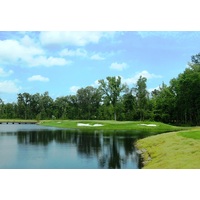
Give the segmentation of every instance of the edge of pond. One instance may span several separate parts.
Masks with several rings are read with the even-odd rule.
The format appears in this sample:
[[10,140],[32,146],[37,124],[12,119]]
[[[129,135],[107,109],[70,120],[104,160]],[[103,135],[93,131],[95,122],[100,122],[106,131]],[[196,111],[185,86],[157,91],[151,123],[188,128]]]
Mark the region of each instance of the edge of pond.
[[[139,159],[139,165],[140,169],[143,169],[145,165],[152,161],[152,158],[150,154],[146,148],[140,147],[138,145],[138,141],[143,139],[148,138],[146,137],[144,138],[138,139],[134,144],[134,146],[136,150],[137,155]],[[180,130],[178,131],[172,131],[161,133],[162,134],[173,133],[171,134],[175,133],[174,134],[180,133],[186,131],[186,130]],[[193,129],[190,128],[188,128],[186,129],[190,131]],[[150,137],[155,135],[152,135],[148,137]],[[160,134],[155,134],[158,135]]]

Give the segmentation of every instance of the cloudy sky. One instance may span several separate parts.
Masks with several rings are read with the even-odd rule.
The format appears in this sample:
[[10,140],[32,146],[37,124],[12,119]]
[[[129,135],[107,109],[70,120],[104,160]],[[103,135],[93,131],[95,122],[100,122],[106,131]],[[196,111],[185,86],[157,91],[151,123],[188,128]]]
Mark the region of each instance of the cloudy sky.
[[152,32],[139,32],[133,31],[119,32],[59,32],[29,32],[8,32],[0,31],[0,98],[7,102],[11,102],[16,101],[18,93],[27,92],[31,94],[48,92],[52,98],[74,94],[76,93],[77,89],[91,85],[97,87],[97,80],[104,79],[108,76],[121,76],[123,82],[127,83],[132,88],[140,75],[147,77],[148,81],[147,84],[149,90],[156,88],[164,82],[168,84],[170,79],[175,77],[187,67],[187,63],[191,60],[191,56],[200,52],[200,32],[160,32],[156,31]]

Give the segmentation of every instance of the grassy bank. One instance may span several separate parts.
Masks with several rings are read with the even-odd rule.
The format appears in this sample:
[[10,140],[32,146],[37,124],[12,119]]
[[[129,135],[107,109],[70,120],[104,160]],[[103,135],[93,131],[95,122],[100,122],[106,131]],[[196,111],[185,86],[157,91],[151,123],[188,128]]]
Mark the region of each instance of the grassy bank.
[[189,130],[185,131],[166,133],[158,135],[145,138],[137,141],[136,145],[140,152],[142,152],[142,156],[144,160],[144,167],[142,168],[149,169],[200,169],[200,128],[196,127],[198,128],[193,128]]
[[[163,123],[155,122],[144,122],[136,121],[138,122],[128,121],[116,121],[96,120],[44,120],[40,122],[41,125],[48,126],[64,128],[76,129],[87,130],[87,131],[92,130],[98,130],[113,131],[117,130],[138,131],[142,131],[154,134],[166,132],[182,130],[184,128],[168,125]],[[78,126],[79,123],[84,124],[88,124],[91,126]],[[101,125],[103,126],[92,126],[96,124]]]
[[0,119],[0,123],[5,123],[9,122],[7,123],[18,122],[22,122],[22,123],[26,122],[27,123],[31,122],[34,123],[32,122],[36,123],[38,121],[34,120],[30,120],[16,119]]

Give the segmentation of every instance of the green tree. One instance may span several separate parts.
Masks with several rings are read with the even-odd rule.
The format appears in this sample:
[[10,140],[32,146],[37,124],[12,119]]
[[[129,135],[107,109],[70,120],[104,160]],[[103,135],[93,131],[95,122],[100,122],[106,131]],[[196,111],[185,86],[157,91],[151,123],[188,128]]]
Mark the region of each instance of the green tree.
[[69,95],[68,97],[67,95],[67,100],[69,107],[67,111],[67,115],[69,119],[80,119],[79,115],[80,117],[80,115],[79,111],[78,106],[77,96],[75,95]]
[[16,114],[15,105],[16,107],[15,103],[7,103],[5,106],[5,118],[8,119],[12,119],[16,118]]
[[0,97],[0,118],[5,118],[5,106],[4,102]]
[[199,124],[200,118],[200,68],[200,64],[192,64],[187,68],[186,68],[184,72],[180,74],[176,80],[177,87],[176,88],[176,92],[177,96],[176,97],[176,101],[177,109],[179,113],[178,118],[181,123],[186,123],[195,124],[195,125]]
[[127,86],[121,82],[121,77],[119,76],[117,77],[107,77],[106,80],[102,80],[104,79],[98,81],[100,85],[99,88],[102,93],[104,99],[104,103],[107,104],[111,104],[113,106],[114,112],[114,119],[117,120],[116,107],[117,103],[122,92],[125,92],[127,88]]
[[40,120],[41,118],[41,102],[40,104],[41,100],[41,95],[38,93],[31,95],[30,106],[32,119],[35,119]]
[[67,111],[69,106],[68,103],[68,98],[66,97],[60,97],[56,98],[56,99],[54,103],[54,112],[53,112],[56,117],[56,118],[61,119],[66,119],[67,117]]
[[189,63],[189,67],[191,65],[200,64],[200,53],[197,54],[192,56],[191,59],[191,60],[193,62]]
[[133,97],[132,91],[129,92],[123,95],[122,102],[123,102],[124,112],[125,120],[134,120],[136,113],[136,99],[134,95]]
[[18,96],[18,111],[19,117],[25,119],[29,119],[30,117],[30,103],[31,95],[28,93],[22,93],[24,94],[19,93]]
[[146,83],[147,79],[144,77],[140,76],[136,84],[136,89],[135,87],[136,95],[137,107],[139,115],[140,120],[144,120],[146,115],[147,108],[148,102],[149,94],[146,88],[147,88]]
[[175,95],[173,91],[171,86],[167,86],[167,85],[163,83],[161,87],[157,90],[152,91],[152,95],[151,102],[153,102],[153,106],[154,118],[156,121],[162,121],[166,123],[172,122],[175,120],[174,117],[175,101]]
[[76,97],[77,95],[77,100],[80,116],[81,119],[94,119],[96,118],[98,109],[100,105],[101,99],[101,94],[100,90],[95,88],[91,86],[87,86],[89,87],[79,89],[77,92]]
[[54,103],[52,98],[50,97],[48,92],[46,91],[47,92],[43,92],[45,93],[41,95],[40,105],[41,111],[41,118],[44,119],[51,119],[53,114],[53,103]]

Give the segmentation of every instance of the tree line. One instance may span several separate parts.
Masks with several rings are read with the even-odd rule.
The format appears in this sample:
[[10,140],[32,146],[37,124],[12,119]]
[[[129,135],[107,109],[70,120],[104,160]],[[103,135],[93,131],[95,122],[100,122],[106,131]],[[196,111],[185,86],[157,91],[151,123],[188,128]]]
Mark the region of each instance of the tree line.
[[177,78],[171,79],[168,86],[164,83],[158,88],[149,93],[147,90],[147,78],[140,76],[135,85],[131,88],[121,82],[121,76],[115,77],[108,77],[105,79],[99,80],[99,87],[97,88],[90,86],[79,89],[75,95],[69,95],[56,98],[55,100],[50,97],[48,92],[32,94],[26,93],[19,93],[17,96],[17,102],[9,103],[4,103],[0,98],[0,118],[14,119],[18,118],[23,119],[35,119],[39,120],[44,119],[78,119],[121,120],[126,120],[130,121],[137,120],[146,120],[159,121],[167,123],[199,125],[200,123],[200,53],[193,56],[190,62],[184,72],[179,74]]

